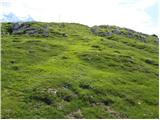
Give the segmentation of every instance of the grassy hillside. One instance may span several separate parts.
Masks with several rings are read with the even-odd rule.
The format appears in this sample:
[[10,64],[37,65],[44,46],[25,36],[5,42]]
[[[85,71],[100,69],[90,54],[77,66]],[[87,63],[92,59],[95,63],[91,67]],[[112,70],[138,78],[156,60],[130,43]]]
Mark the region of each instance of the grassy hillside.
[[156,35],[148,35],[136,32],[132,30],[124,28],[120,28],[115,26],[98,26],[90,27],[79,24],[69,23],[30,23],[2,23],[2,38],[1,40],[2,44],[1,52],[2,58],[2,118],[86,118],[158,118],[159,114],[158,109],[159,105],[158,92],[159,82],[158,77],[159,73],[158,68],[158,39]]

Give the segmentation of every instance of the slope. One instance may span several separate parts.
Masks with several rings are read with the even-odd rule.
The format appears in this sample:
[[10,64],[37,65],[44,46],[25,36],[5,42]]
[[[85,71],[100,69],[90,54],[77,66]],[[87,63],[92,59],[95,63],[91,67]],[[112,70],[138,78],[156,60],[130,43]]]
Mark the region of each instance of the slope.
[[147,35],[128,29],[115,26],[104,26],[106,25],[90,27],[84,25],[72,23],[50,23],[29,22],[25,23],[2,23],[2,49],[1,47],[2,62],[2,118],[53,118],[124,118],[158,118],[159,115],[158,110],[159,105],[158,100],[158,78],[159,74],[158,69],[158,37],[155,35]]

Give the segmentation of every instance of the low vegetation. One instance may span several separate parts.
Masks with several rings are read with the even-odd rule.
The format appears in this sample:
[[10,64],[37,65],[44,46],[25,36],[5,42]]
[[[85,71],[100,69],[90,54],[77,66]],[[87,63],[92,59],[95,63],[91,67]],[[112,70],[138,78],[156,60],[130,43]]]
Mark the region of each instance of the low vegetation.
[[30,118],[34,119],[43,118],[64,118],[68,119],[75,118],[89,118],[91,119],[100,118],[159,118],[159,98],[158,94],[159,82],[158,78],[159,74],[158,67],[158,39],[156,35],[148,35],[129,30],[125,28],[121,28],[114,26],[99,26],[89,27],[84,25],[72,23],[46,23],[31,22],[27,23],[2,23],[2,46],[1,50],[2,62],[2,90],[2,118]]

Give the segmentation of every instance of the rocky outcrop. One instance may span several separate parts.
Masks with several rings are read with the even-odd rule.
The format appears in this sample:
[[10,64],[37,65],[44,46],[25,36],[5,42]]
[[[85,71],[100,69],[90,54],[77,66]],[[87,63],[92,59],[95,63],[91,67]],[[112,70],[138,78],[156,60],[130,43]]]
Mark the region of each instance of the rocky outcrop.
[[14,23],[11,28],[12,34],[23,34],[30,35],[39,36],[43,36],[47,37],[49,35],[48,26],[34,26],[36,27],[30,25],[32,24],[29,23]]
[[68,37],[68,34],[64,33],[65,32],[58,31],[55,29],[50,30],[52,29],[50,29],[48,24],[35,23],[29,22],[25,22],[27,23],[12,23],[11,30],[10,34],[17,35],[15,34],[20,34],[32,36],[38,36],[49,37],[47,36],[52,37]]
[[137,32],[133,30],[125,28],[121,28],[116,26],[102,25],[100,26],[95,26],[91,27],[91,32],[96,35],[104,37],[107,36],[105,37],[112,36],[114,34],[121,35],[125,37],[136,39],[143,42],[146,42],[146,37],[150,36],[149,35]]

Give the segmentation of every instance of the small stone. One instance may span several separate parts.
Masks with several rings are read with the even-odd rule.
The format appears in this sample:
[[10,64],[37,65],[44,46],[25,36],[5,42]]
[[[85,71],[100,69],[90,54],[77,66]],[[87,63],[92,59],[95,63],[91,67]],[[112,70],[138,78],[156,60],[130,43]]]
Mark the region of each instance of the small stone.
[[49,93],[56,94],[57,92],[57,90],[55,89],[50,88],[46,91]]

